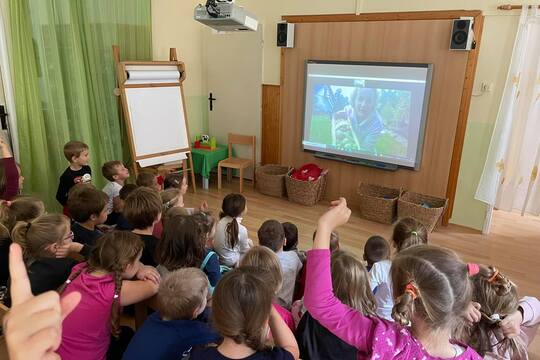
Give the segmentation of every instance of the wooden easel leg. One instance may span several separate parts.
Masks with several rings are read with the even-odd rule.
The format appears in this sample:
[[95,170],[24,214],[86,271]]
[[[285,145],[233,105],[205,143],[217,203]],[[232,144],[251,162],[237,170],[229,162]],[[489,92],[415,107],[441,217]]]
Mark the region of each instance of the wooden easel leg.
[[193,187],[193,192],[196,193],[196,186],[194,170],[193,162],[192,158],[192,154],[190,153],[188,157],[189,157],[190,166],[190,170],[189,171],[191,175],[191,180]]
[[232,180],[232,172],[231,168],[227,168],[227,181],[230,183]]

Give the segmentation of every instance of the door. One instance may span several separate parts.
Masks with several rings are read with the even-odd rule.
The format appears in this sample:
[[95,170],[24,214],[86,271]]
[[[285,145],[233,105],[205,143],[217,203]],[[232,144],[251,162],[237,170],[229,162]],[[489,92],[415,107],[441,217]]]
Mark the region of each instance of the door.
[[[204,29],[204,41],[207,95],[212,94],[212,109],[209,113],[209,135],[215,136],[219,144],[227,144],[228,133],[256,136],[256,148],[257,163],[260,163],[261,146],[261,100],[262,78],[262,56],[263,46],[261,24],[258,31],[223,33],[218,33],[210,29]],[[241,146],[235,145],[235,153],[236,157],[251,158],[251,148],[247,146]],[[247,178],[252,178],[252,168],[243,175]],[[210,100],[208,106],[210,111]]]

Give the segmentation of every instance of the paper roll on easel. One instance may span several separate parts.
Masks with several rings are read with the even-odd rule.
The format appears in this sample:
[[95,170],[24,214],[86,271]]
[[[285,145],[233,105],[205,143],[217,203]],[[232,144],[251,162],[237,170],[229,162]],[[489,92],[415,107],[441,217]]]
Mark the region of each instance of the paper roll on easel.
[[127,76],[128,80],[126,82],[127,84],[134,83],[140,84],[149,83],[165,83],[169,82],[174,83],[179,81],[181,74],[178,70],[127,70]]

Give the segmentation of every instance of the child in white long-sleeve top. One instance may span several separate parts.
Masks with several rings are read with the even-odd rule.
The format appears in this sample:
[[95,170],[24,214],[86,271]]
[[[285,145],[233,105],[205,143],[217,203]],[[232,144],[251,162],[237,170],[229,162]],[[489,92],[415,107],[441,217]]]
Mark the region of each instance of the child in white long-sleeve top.
[[[375,298],[377,302],[377,314],[382,317],[388,320],[392,320],[392,309],[394,305],[393,289],[390,271],[392,263],[389,259],[377,262],[370,268],[371,284],[371,288],[373,292],[376,288],[375,294]],[[392,244],[397,253],[410,247],[421,244],[427,244],[428,238],[428,233],[425,227],[419,222],[412,218],[404,218],[397,223],[394,228],[392,238]]]
[[228,195],[223,199],[222,206],[222,211],[220,214],[220,219],[217,225],[214,240],[214,250],[218,253],[222,264],[233,268],[239,261],[242,255],[248,251],[253,244],[249,238],[247,228],[241,224],[242,218],[247,212],[247,206],[245,197],[240,194],[233,193]]

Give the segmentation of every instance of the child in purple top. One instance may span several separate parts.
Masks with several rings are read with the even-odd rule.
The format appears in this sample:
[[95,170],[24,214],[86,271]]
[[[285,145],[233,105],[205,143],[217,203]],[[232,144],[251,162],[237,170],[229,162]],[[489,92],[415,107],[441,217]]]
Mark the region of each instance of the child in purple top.
[[62,298],[67,297],[70,293],[77,292],[81,294],[81,301],[75,310],[63,320],[62,333],[62,341],[57,353],[64,359],[76,359],[80,360],[91,359],[105,359],[111,340],[111,334],[116,337],[120,335],[120,328],[119,324],[121,307],[139,302],[152,296],[157,292],[160,278],[156,270],[151,267],[143,266],[139,260],[142,253],[143,243],[139,237],[133,233],[121,231],[112,231],[98,239],[87,262],[76,266],[63,287],[59,289]]
[[[471,301],[471,288],[468,276],[468,268],[452,251],[426,245],[414,246],[399,253],[392,264],[392,278],[397,299],[393,312],[395,323],[372,316],[366,316],[342,303],[333,295],[330,267],[329,239],[332,230],[348,221],[351,212],[344,198],[333,202],[331,208],[319,219],[317,233],[313,248],[307,255],[307,277],[304,303],[310,314],[326,328],[346,342],[358,349],[358,358],[383,359],[439,359],[443,358],[466,359],[482,359],[474,350],[451,340],[451,335]],[[405,327],[410,323],[411,327]]]

